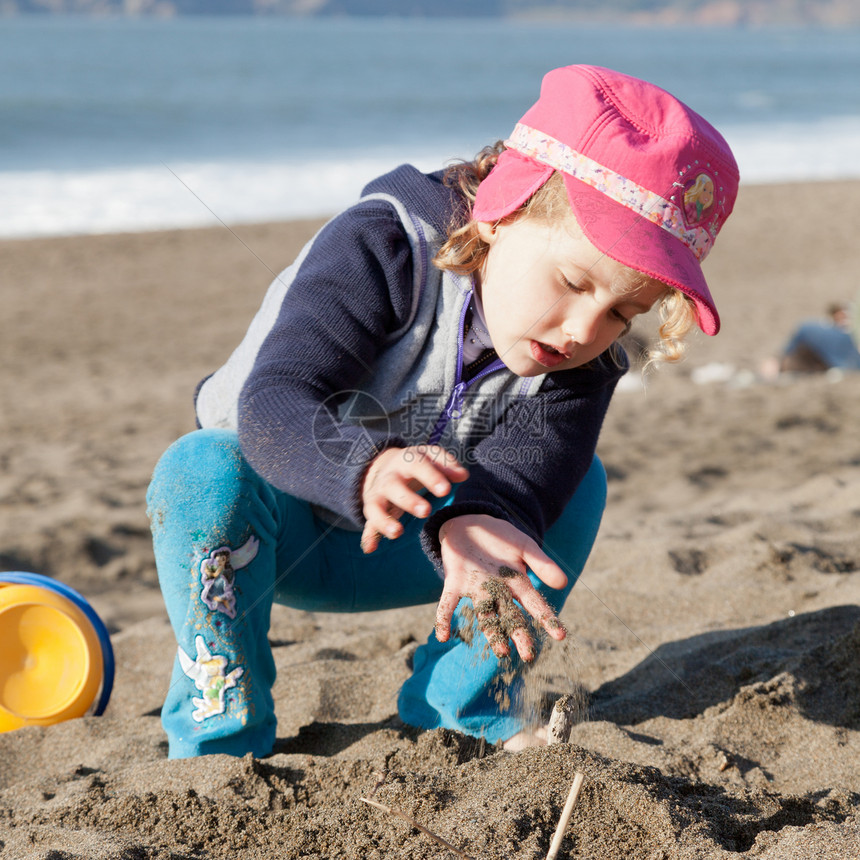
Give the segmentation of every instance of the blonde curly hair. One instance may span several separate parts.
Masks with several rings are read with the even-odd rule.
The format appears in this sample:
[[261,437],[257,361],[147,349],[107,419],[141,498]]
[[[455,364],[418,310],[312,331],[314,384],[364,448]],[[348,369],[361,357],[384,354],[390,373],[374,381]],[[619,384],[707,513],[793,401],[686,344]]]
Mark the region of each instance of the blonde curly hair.
[[[686,346],[685,338],[697,324],[697,312],[692,299],[674,288],[664,284],[665,290],[656,308],[660,322],[657,342],[648,348],[646,367],[665,362],[677,362],[683,358]],[[448,237],[437,253],[433,262],[438,268],[463,275],[470,275],[481,270],[490,247],[480,235],[477,221],[468,216],[464,223],[462,211],[449,226]],[[482,149],[473,160],[454,163],[444,173],[443,182],[457,191],[467,204],[466,212],[471,212],[479,184],[492,170],[505,147],[502,140]],[[498,223],[509,223],[519,218],[535,218],[548,223],[572,217],[566,189],[561,174],[556,172],[523,205]],[[625,290],[661,282],[626,266],[620,274],[618,287]]]

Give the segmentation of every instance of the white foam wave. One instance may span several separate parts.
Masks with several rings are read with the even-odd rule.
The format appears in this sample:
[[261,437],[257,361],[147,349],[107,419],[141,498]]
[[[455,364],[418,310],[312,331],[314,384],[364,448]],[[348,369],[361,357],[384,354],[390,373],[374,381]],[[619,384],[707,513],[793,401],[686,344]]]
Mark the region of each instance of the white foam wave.
[[766,125],[743,125],[722,129],[734,152],[740,168],[742,181],[757,183],[812,180],[828,180],[860,177],[860,160],[856,157],[860,149],[860,117],[841,117],[810,123],[773,123]]
[[[347,161],[288,163],[224,163],[157,165],[86,171],[37,171],[0,173],[0,237],[13,238],[148,230],[251,222],[330,215],[357,199],[364,184],[397,164],[388,159],[370,158]],[[416,162],[421,169],[432,170],[441,162],[422,159]]]
[[[365,183],[404,159],[377,154],[364,157],[276,163],[237,162],[155,165],[100,170],[0,172],[0,237],[11,238],[147,230],[275,220],[332,214],[356,199]],[[807,124],[743,125],[723,129],[736,155],[744,182],[757,183],[860,177],[860,118],[843,118]],[[443,164],[451,153],[427,150],[412,162],[421,169],[432,170]]]

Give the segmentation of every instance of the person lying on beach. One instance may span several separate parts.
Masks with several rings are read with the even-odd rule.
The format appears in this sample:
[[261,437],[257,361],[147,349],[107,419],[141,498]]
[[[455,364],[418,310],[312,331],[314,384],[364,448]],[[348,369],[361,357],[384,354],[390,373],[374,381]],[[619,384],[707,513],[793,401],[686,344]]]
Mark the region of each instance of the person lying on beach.
[[827,318],[823,320],[808,320],[800,324],[788,340],[779,358],[770,359],[762,366],[762,375],[768,379],[773,379],[781,373],[820,373],[833,369],[853,371],[860,371],[860,299],[859,295],[852,314],[852,307],[843,303],[831,304],[827,310]]
[[[504,142],[487,148],[474,160],[426,175],[406,164],[369,183],[359,201],[325,225],[270,288],[245,337],[226,363],[201,383],[196,394],[198,429],[175,442],[156,465],[147,500],[160,584],[179,648],[161,717],[172,758],[214,753],[267,755],[275,744],[274,661],[267,638],[272,602],[316,612],[366,611],[438,602],[435,629],[414,654],[413,671],[399,693],[398,710],[404,723],[421,728],[446,727],[514,749],[534,739],[514,706],[525,666],[536,657],[544,637],[565,638],[558,614],[590,554],[604,508],[607,479],[594,449],[613,390],[629,364],[617,342],[636,317],[658,307],[661,323],[651,360],[677,360],[691,327],[716,335],[720,320],[700,266],[734,205],[739,178],[728,144],[708,122],[668,93],[652,84],[600,67],[573,65],[548,72],[537,99]],[[207,708],[199,708],[200,676],[212,692]],[[214,575],[226,571],[218,596],[212,600]]]

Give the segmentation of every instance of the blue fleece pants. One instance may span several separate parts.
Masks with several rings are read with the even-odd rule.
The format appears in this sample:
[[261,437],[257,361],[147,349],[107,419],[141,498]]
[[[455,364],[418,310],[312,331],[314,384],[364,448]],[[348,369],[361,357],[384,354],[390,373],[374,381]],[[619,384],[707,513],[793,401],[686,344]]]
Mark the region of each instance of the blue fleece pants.
[[[438,601],[443,582],[420,548],[419,535],[424,521],[404,517],[405,533],[395,541],[382,541],[378,551],[366,556],[359,546],[360,534],[331,526],[314,515],[308,503],[277,490],[257,475],[242,457],[235,432],[207,429],[187,434],[167,450],[156,467],[147,498],[160,584],[179,648],[162,714],[171,759],[214,753],[267,755],[273,748],[276,726],[272,689],[276,670],[267,637],[272,602],[314,612],[347,612],[394,608]],[[398,703],[400,717],[408,724],[425,728],[448,727],[496,743],[524,728],[515,710],[503,711],[496,699],[502,675],[516,683],[521,665],[517,656],[501,662],[488,651],[480,634],[470,644],[456,636],[443,645],[432,635],[415,653],[413,675],[402,687]],[[606,485],[602,464],[596,459],[561,518],[545,535],[544,549],[568,574],[568,585],[563,590],[550,589],[530,574],[538,590],[558,612],[584,566],[596,536],[605,503]],[[463,615],[470,601],[463,599],[454,618],[454,629],[471,624]],[[455,494],[434,504],[436,508],[452,502]]]

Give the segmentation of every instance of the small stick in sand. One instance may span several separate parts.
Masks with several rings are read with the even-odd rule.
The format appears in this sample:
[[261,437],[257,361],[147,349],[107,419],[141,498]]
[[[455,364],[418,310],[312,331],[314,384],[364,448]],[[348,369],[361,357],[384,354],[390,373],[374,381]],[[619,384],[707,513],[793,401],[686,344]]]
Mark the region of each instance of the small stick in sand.
[[546,860],[555,860],[560,849],[567,826],[580,792],[584,779],[583,773],[576,772],[575,776],[551,844]]
[[373,798],[385,782],[387,778],[388,773],[387,769],[382,771],[375,771],[373,775],[377,777],[378,780],[370,794],[370,798]]
[[547,744],[567,743],[569,739],[575,720],[575,701],[572,695],[566,694],[556,701],[550,718],[547,733]]
[[383,804],[369,798],[360,798],[364,802],[378,808],[388,813],[399,817],[406,821],[437,843],[464,860],[475,860],[471,857],[419,823],[410,816],[398,809]]

